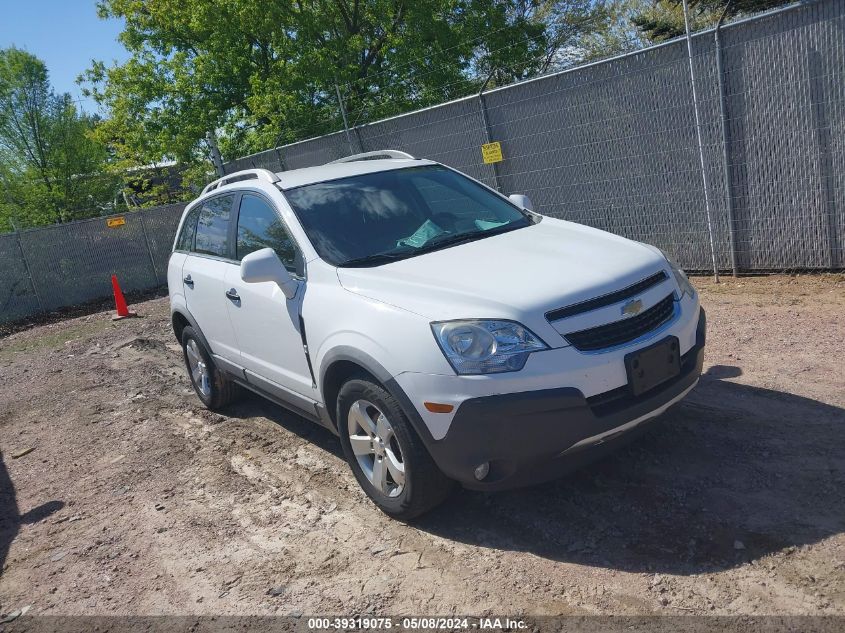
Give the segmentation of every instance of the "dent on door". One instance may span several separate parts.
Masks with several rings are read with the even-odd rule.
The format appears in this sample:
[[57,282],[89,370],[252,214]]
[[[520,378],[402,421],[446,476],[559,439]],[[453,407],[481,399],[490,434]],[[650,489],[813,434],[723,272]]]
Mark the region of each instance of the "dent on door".
[[226,279],[227,286],[236,288],[240,297],[240,302],[229,302],[228,309],[240,347],[241,365],[255,376],[287,390],[313,400],[316,395],[303,344],[300,314],[304,293],[300,287],[291,300],[286,298],[281,288],[274,282],[245,283],[232,272]]

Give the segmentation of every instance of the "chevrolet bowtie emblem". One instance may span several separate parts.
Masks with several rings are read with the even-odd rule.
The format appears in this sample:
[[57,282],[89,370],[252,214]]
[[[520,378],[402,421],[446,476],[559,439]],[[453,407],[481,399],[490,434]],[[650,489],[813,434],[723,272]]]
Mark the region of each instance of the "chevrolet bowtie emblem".
[[628,302],[623,306],[621,310],[623,316],[633,316],[638,314],[642,311],[643,303],[641,299],[637,299]]

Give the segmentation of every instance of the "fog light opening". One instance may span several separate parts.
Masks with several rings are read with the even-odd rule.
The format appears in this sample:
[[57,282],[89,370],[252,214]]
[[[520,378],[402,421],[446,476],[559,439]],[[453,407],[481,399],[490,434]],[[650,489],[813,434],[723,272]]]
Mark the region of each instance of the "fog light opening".
[[478,481],[482,481],[489,474],[490,466],[489,462],[484,462],[476,467],[474,471],[474,476]]

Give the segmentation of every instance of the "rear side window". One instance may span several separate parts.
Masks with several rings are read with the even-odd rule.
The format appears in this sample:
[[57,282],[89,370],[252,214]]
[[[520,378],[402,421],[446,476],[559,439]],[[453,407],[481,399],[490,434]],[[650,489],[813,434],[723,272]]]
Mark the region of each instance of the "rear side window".
[[181,251],[191,251],[193,247],[200,207],[198,205],[188,213],[184,220],[181,231],[176,246],[176,250]]
[[232,204],[234,199],[232,195],[214,197],[204,203],[200,210],[196,233],[194,252],[202,254],[224,257],[229,257],[228,240]]
[[296,247],[280,218],[272,206],[260,197],[245,193],[241,199],[237,231],[237,256],[238,260],[255,251],[269,247],[273,249],[288,270],[295,272]]

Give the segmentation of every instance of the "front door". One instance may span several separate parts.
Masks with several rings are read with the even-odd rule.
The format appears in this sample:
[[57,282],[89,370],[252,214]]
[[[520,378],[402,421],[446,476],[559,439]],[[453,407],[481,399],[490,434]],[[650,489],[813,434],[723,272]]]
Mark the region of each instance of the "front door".
[[[240,280],[239,270],[232,269],[226,279],[227,288],[236,292],[240,300],[227,301],[229,315],[240,346],[241,364],[246,370],[282,389],[315,400],[316,394],[304,349],[300,318],[302,302],[305,294],[305,283],[301,279],[296,296],[288,301],[275,282],[247,283]],[[245,192],[241,198],[238,215],[235,258],[239,261],[247,254],[266,247],[273,248],[283,263],[293,275],[298,275],[297,263],[300,259],[295,244],[271,202],[261,195]],[[257,386],[268,388],[266,384],[256,381]]]

